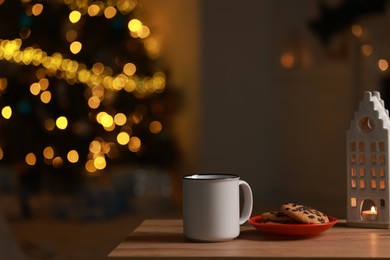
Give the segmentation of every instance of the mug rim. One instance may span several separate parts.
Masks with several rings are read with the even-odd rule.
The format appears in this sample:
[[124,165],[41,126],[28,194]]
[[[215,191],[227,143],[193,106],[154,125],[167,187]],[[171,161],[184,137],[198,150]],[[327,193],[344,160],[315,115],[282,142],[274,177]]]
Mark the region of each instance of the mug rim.
[[[228,173],[198,173],[200,174],[195,173],[193,174],[189,174],[182,177],[184,181],[185,180],[195,180],[202,181],[217,180],[221,180],[236,179],[241,178],[237,175]],[[194,178],[191,176],[215,176],[217,177],[203,178]]]

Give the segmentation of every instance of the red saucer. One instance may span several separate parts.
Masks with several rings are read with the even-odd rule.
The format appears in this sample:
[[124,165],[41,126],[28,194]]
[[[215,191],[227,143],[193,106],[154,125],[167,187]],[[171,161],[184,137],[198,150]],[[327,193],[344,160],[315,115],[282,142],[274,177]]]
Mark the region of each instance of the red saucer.
[[249,219],[248,222],[258,230],[272,236],[281,237],[291,238],[308,237],[317,235],[329,229],[335,225],[338,221],[338,219],[334,217],[328,216],[329,220],[329,223],[313,224],[282,224],[276,223],[268,224],[261,221],[261,216],[256,216]]

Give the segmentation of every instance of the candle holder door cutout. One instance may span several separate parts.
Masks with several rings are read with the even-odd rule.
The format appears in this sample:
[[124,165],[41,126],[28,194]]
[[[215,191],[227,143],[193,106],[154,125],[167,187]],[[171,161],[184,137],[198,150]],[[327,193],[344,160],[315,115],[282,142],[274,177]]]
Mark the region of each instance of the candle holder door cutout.
[[390,123],[389,114],[385,107],[384,102],[380,97],[379,92],[365,92],[364,99],[359,103],[359,108],[355,113],[347,134],[347,225],[359,227],[384,228],[389,228],[389,218],[390,214],[389,203],[390,199],[389,192],[389,155]]

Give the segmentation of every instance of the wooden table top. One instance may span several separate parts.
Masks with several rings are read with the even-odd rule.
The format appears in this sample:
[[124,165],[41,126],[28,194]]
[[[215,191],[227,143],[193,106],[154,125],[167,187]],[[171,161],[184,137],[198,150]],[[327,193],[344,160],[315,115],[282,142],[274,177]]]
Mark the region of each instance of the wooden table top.
[[171,259],[225,258],[254,259],[297,259],[301,258],[310,259],[326,258],[339,259],[347,259],[390,258],[390,229],[372,229],[347,227],[345,221],[341,220],[332,228],[314,237],[303,239],[278,239],[272,238],[258,231],[248,224],[241,226],[241,232],[239,237],[228,242],[208,243],[198,243],[187,240],[182,233],[182,220],[176,219],[153,219],[143,221],[140,226],[115,248],[109,255],[108,259],[156,259],[160,258]]

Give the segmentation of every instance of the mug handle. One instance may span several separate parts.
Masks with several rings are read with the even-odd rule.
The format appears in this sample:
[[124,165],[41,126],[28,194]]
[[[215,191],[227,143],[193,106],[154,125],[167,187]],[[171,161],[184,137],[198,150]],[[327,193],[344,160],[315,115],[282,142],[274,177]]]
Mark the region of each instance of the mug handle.
[[240,225],[244,224],[250,217],[252,212],[253,202],[252,192],[250,187],[248,183],[242,180],[239,180],[239,186],[242,188],[243,192],[243,208],[240,217]]

